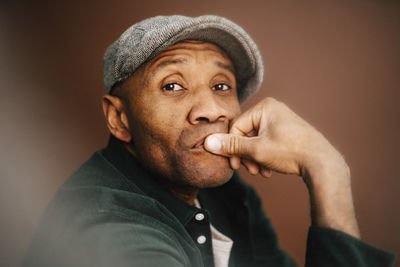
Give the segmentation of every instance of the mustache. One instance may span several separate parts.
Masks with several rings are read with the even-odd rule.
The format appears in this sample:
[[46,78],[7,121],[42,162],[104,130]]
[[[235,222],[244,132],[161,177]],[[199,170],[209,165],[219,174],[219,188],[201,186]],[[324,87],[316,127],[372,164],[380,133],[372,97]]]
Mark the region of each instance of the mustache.
[[176,145],[186,148],[192,148],[195,144],[204,140],[208,135],[216,133],[228,133],[229,127],[229,121],[227,120],[223,122],[201,123],[192,127],[183,130],[181,134],[176,143]]

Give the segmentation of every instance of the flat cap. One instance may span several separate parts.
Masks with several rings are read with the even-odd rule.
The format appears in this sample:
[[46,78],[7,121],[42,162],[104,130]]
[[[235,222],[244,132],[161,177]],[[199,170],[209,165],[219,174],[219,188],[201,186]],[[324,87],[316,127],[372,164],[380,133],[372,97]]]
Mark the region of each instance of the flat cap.
[[238,94],[239,101],[242,103],[258,90],[262,82],[264,69],[261,55],[255,43],[245,31],[240,26],[225,18],[212,15],[206,15],[195,18],[177,15],[171,16],[159,16],[146,19],[133,25],[129,28],[112,44],[107,49],[104,56],[103,78],[106,89],[106,93],[110,93],[115,84],[125,81],[143,64],[147,62],[168,47],[181,41],[188,40],[198,40],[212,43],[217,45],[224,50],[233,63],[237,80]]

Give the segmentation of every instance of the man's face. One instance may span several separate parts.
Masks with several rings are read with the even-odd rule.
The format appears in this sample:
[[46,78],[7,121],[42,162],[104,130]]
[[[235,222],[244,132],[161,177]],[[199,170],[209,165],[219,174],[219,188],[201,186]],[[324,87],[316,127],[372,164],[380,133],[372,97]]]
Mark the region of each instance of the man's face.
[[196,41],[186,41],[173,45],[147,63],[132,75],[124,84],[130,92],[127,110],[130,132],[132,136],[131,148],[139,161],[149,170],[161,178],[164,183],[173,188],[202,188],[219,186],[228,181],[232,175],[227,158],[211,154],[203,149],[204,138],[213,133],[226,133],[231,120],[240,113],[240,107],[237,96],[236,82],[232,63],[222,50],[214,44]]

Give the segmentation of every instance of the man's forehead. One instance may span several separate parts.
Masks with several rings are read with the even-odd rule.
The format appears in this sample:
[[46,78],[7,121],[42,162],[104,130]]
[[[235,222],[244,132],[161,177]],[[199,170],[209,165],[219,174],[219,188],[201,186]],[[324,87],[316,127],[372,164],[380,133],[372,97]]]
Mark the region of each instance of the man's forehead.
[[185,40],[172,45],[167,48],[153,58],[143,66],[147,69],[154,67],[160,67],[171,64],[182,64],[186,63],[185,56],[195,55],[194,54],[199,51],[203,51],[210,52],[209,60],[213,63],[223,68],[235,73],[233,63],[224,51],[218,46],[212,43],[208,42],[193,40]]

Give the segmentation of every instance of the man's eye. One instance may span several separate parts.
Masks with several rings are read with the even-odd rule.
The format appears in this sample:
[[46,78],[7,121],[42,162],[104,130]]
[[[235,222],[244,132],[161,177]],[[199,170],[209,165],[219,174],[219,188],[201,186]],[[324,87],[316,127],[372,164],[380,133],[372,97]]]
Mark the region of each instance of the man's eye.
[[230,88],[232,87],[226,84],[222,83],[220,84],[218,84],[213,87],[215,89],[213,90],[218,90],[223,91],[232,89]]
[[180,85],[177,83],[169,83],[162,87],[163,90],[170,91],[174,91],[183,90],[184,88]]

